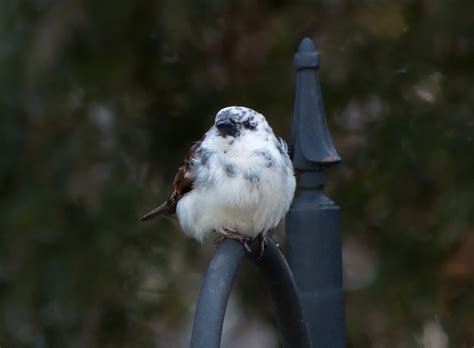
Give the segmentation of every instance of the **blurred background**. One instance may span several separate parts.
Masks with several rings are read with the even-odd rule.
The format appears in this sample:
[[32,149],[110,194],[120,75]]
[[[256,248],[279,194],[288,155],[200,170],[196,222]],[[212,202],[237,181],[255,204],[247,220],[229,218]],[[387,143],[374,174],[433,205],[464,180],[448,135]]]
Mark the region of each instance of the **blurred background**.
[[[213,248],[212,241],[203,246],[183,236],[176,224],[165,219],[143,225],[138,218],[166,198],[173,176],[188,148],[211,126],[215,113],[225,105],[246,105],[265,114],[278,135],[288,138],[293,104],[295,76],[292,66],[293,54],[304,35],[314,39],[322,56],[321,81],[330,131],[343,163],[328,171],[327,195],[342,207],[343,219],[344,284],[346,290],[348,347],[391,347],[470,348],[474,345],[474,104],[474,2],[468,0],[314,1],[206,1],[178,0],[148,1],[35,0],[25,1],[0,1],[0,347],[187,347],[200,281]],[[223,340],[223,347],[278,347],[278,337],[262,285],[254,268],[247,263],[241,270],[229,304]],[[285,247],[285,232],[280,228],[275,238]]]

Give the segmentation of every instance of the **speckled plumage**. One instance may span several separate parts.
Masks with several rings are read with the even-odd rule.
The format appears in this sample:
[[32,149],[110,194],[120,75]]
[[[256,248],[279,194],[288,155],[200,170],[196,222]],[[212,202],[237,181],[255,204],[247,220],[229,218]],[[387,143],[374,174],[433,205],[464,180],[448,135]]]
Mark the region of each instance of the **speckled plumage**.
[[168,201],[143,218],[158,215],[176,215],[185,234],[201,241],[216,233],[235,232],[250,237],[266,233],[278,224],[288,210],[294,194],[296,184],[292,164],[288,156],[285,142],[274,135],[264,116],[249,108],[232,106],[222,109],[217,113],[214,126],[205,134],[202,140],[194,145],[174,181],[173,190]]

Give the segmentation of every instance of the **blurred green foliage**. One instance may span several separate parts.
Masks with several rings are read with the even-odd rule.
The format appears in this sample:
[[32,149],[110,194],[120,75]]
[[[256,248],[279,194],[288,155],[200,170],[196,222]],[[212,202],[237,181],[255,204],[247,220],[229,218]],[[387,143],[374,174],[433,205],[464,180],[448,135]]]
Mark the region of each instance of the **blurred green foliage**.
[[[329,172],[327,194],[341,206],[344,218],[344,257],[347,311],[348,347],[471,347],[474,343],[474,116],[474,47],[473,2],[466,0],[324,1],[175,1],[3,0],[0,4],[0,222],[0,347],[185,347],[201,276],[212,249],[212,242],[203,246],[182,236],[177,226],[166,220],[144,225],[137,221],[140,215],[164,200],[175,171],[188,147],[209,128],[217,110],[226,105],[246,105],[264,113],[279,135],[288,136],[294,89],[294,74],[291,62],[295,49],[304,36],[314,37],[322,57],[321,73],[323,94],[333,139],[344,163]],[[265,296],[252,268],[242,270],[234,294],[241,321],[271,323],[270,308],[259,305]]]

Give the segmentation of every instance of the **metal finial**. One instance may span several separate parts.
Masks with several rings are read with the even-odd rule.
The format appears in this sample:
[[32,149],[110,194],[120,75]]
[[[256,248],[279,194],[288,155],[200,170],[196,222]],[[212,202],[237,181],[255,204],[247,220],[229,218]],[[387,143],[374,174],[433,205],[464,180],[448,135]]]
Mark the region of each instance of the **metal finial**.
[[296,93],[292,128],[290,140],[290,151],[295,169],[305,170],[329,167],[339,163],[341,160],[334,147],[328,130],[321,93],[318,69],[320,64],[320,57],[312,40],[308,38],[302,40],[294,59],[294,66],[297,71],[297,76]]

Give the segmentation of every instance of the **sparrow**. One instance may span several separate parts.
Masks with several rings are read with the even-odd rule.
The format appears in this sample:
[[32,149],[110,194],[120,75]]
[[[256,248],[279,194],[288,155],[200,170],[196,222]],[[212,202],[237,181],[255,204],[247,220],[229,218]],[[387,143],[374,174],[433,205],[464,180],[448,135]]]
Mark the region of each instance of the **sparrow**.
[[142,221],[147,221],[157,216],[176,217],[183,232],[187,235],[201,242],[211,236],[236,239],[250,252],[250,242],[257,236],[261,238],[261,254],[265,246],[265,237],[268,232],[276,227],[288,210],[294,195],[296,184],[293,166],[288,154],[288,148],[284,140],[275,136],[272,129],[263,115],[252,109],[241,106],[231,106],[222,109],[217,113],[214,124],[204,136],[192,146],[175,176],[171,192],[167,200],[162,204],[142,217]]

